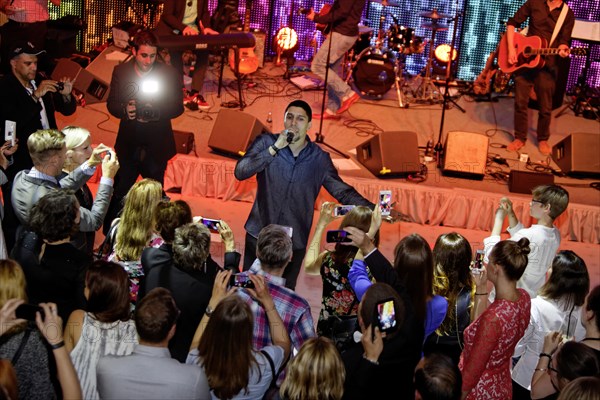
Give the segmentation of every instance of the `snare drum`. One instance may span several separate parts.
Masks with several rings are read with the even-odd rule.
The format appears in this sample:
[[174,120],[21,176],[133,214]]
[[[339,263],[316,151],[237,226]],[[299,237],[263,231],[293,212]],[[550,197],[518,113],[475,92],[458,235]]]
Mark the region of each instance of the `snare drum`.
[[366,96],[381,97],[391,88],[395,81],[395,73],[394,69],[395,57],[392,51],[388,49],[381,49],[374,47],[370,47],[362,51],[352,71],[353,80],[355,85],[361,93]]

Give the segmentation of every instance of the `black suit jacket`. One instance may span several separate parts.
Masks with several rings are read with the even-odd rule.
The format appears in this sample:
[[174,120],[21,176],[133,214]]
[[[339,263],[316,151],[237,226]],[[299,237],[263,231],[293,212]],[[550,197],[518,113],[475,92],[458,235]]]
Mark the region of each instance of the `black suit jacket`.
[[[164,244],[158,248],[147,248],[143,251],[141,261],[145,276],[138,295],[138,302],[149,291],[156,287],[163,287],[170,290],[181,313],[178,320],[175,334],[169,343],[169,348],[172,357],[181,362],[185,362],[194,334],[209,302],[216,274],[221,268],[209,255],[205,271],[185,271],[175,264],[172,257],[172,247],[168,244]],[[225,262],[231,269],[234,262],[236,270],[241,257],[239,253],[225,253]]]
[[[159,62],[155,63],[153,69],[142,78],[139,77],[134,68],[135,58],[115,67],[113,71],[109,96],[107,100],[107,108],[112,115],[121,120],[115,146],[118,158],[125,160],[131,159],[133,154],[140,149],[144,147],[146,157],[165,164],[176,152],[171,120],[183,113],[183,94],[180,75],[171,67]],[[158,121],[147,122],[143,123],[136,120],[128,120],[126,112],[126,105],[131,100],[136,100],[138,109],[143,105],[150,104],[159,111],[160,117]],[[155,80],[158,84],[158,94],[145,94],[142,90],[142,83],[147,80]],[[122,168],[128,167],[122,164]]]
[[[164,3],[164,7],[158,24],[155,31],[157,35],[182,34],[186,26],[182,22],[184,15],[187,0],[166,0]],[[210,13],[208,7],[208,0],[197,0],[197,15],[196,24],[200,27],[199,21],[205,27],[210,27]]]
[[377,250],[364,259],[377,282],[384,282],[389,284],[398,292],[404,303],[406,312],[404,322],[395,336],[385,339],[383,351],[380,356],[378,365],[374,365],[363,358],[364,351],[361,343],[356,343],[342,354],[346,372],[344,399],[387,398],[391,390],[397,399],[414,399],[413,373],[416,366],[421,357],[424,333],[424,326],[417,321],[412,304],[405,287],[401,284],[397,275],[390,262]]
[[[29,169],[33,166],[27,147],[27,139],[34,132],[42,128],[40,114],[42,107],[40,103],[35,101],[14,74],[10,73],[4,76],[0,83],[0,129],[4,138],[5,120],[16,121],[16,136],[19,141],[19,147],[13,156],[14,162],[5,172],[11,182],[18,171]],[[66,116],[74,114],[76,108],[75,96],[71,96],[70,101],[65,101],[64,97],[58,93],[49,92],[42,96],[50,128],[57,129],[55,114],[56,110]],[[36,77],[36,86],[43,79]]]

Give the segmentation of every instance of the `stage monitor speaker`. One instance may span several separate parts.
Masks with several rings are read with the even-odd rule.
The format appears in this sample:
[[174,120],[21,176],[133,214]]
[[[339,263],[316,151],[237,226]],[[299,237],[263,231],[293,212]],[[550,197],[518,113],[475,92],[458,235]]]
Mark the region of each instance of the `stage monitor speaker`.
[[256,117],[241,111],[223,108],[219,111],[208,142],[208,146],[215,152],[238,157],[243,156],[249,146],[256,137],[263,132],[271,132]]
[[600,134],[596,133],[573,133],[568,136],[553,146],[552,151],[552,157],[554,161],[564,173],[575,176],[582,177],[588,176],[593,177],[600,177]]
[[485,135],[470,132],[452,131],[447,134],[444,150],[444,157],[442,171],[444,175],[482,180],[485,174],[487,159],[489,138]]
[[382,132],[356,147],[357,156],[357,160],[376,176],[381,177],[404,176],[415,173],[420,172],[421,166],[419,155],[417,133],[408,131],[394,131],[390,132]]
[[125,51],[113,45],[110,45],[103,50],[85,69],[101,80],[110,84],[114,67],[130,59],[131,55],[130,51]]
[[68,77],[72,80],[75,80],[74,88],[77,94],[83,96],[86,104],[91,104],[101,102],[106,102],[108,97],[113,70],[115,66],[129,59],[131,53],[123,51],[115,46],[107,46],[84,70],[78,63],[66,58],[60,58],[52,74],[52,79],[59,80],[64,77]]
[[52,73],[52,79],[57,80],[67,77],[74,81],[74,91],[77,96],[82,96],[86,104],[91,104],[101,102],[106,102],[110,87],[109,83],[98,78],[75,62],[66,58],[61,58]]
[[509,191],[514,193],[531,194],[534,187],[541,185],[549,185],[554,184],[554,175],[550,174],[527,171],[511,170],[509,176]]

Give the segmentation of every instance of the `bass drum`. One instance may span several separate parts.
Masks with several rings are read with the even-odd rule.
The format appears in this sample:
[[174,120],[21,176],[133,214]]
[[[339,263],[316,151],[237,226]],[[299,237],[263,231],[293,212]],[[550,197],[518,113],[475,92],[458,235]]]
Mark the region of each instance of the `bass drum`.
[[362,95],[381,98],[391,87],[395,81],[395,73],[394,68],[395,60],[395,56],[391,50],[385,49],[379,49],[375,47],[369,47],[361,52],[355,65],[352,72],[353,82]]

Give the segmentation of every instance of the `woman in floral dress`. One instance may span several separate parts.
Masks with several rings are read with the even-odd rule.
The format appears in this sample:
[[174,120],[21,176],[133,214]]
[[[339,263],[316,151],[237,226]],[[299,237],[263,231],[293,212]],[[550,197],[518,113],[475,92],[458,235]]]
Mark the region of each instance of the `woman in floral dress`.
[[[462,387],[463,399],[507,400],[512,398],[512,386],[510,370],[511,357],[518,342],[524,334],[530,319],[530,297],[524,289],[517,289],[516,284],[524,272],[528,262],[529,240],[524,237],[517,242],[508,240],[497,243],[491,251],[487,266],[473,276],[476,283],[475,304],[476,313],[485,309],[464,332],[464,348],[459,364],[463,379]],[[493,283],[496,290],[496,300],[487,308],[487,278]]]

